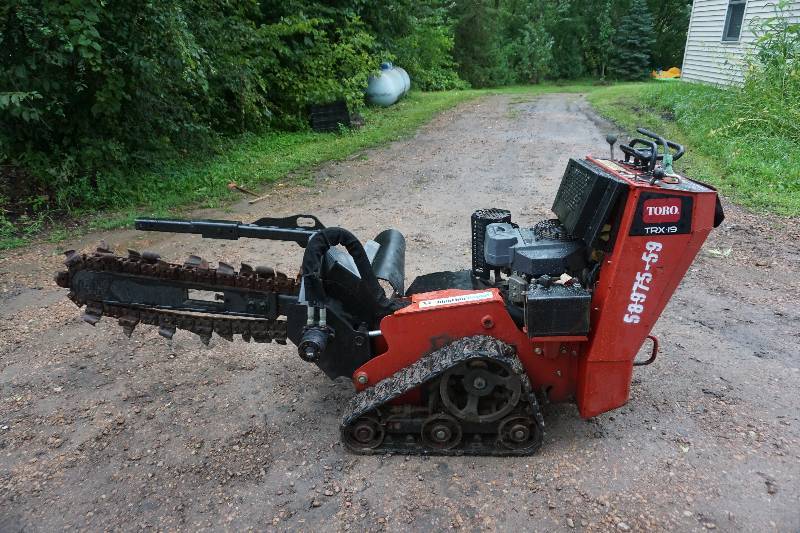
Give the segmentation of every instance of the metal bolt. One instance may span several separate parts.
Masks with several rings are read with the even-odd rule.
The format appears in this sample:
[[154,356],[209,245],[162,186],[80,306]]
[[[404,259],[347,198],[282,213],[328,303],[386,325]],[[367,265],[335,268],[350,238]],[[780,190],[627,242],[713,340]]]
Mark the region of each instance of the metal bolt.
[[567,353],[567,349],[566,347],[562,347],[560,350],[561,355],[562,354],[566,354]]
[[362,372],[356,376],[356,378],[357,382],[362,385],[366,385],[368,383],[369,379],[367,374]]
[[438,428],[434,434],[434,435],[436,439],[441,441],[446,440],[447,436],[447,432],[442,428],[439,429]]
[[534,350],[534,351],[537,355],[541,355],[542,353],[542,348],[540,347],[536,347]]
[[356,429],[355,433],[356,439],[363,443],[369,442],[373,438],[374,434],[374,429],[366,425],[362,425]]
[[483,377],[479,376],[474,379],[473,383],[473,387],[478,390],[482,390],[486,387],[487,383],[485,379]]
[[513,441],[521,443],[527,439],[529,434],[528,429],[524,425],[520,424],[516,424],[510,429],[509,435]]
[[364,344],[364,338],[361,336],[357,336],[354,338],[354,342],[356,346],[363,346]]

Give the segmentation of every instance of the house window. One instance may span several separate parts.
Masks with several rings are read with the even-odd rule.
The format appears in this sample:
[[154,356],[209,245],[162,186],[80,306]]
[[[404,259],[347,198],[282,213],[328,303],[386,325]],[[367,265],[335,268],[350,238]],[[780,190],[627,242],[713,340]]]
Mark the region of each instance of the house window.
[[725,24],[722,39],[724,41],[738,41],[740,37],[742,28],[746,5],[746,0],[729,0]]

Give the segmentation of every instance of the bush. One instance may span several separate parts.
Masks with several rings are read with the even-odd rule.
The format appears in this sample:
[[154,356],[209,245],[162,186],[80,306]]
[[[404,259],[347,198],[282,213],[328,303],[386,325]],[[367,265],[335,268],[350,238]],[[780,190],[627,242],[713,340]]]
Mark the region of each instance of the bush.
[[221,3],[211,0],[165,0],[157,2],[105,2],[101,0],[19,0],[0,5],[0,81],[0,164],[4,185],[0,191],[5,210],[33,212],[40,208],[108,207],[117,204],[116,192],[128,166],[148,165],[159,153],[179,155],[208,145],[218,133],[257,131],[269,127],[302,128],[308,104],[344,98],[355,108],[362,104],[367,75],[378,66],[374,40],[356,14],[348,11],[329,16],[322,11],[308,15],[300,10],[272,20],[256,2]]
[[788,2],[783,0],[775,8],[774,16],[754,22],[753,30],[757,37],[752,53],[747,57],[744,82],[741,88],[730,90],[730,104],[735,110],[736,118],[720,130],[730,135],[771,135],[786,136],[800,145],[800,22],[793,22],[787,10]]

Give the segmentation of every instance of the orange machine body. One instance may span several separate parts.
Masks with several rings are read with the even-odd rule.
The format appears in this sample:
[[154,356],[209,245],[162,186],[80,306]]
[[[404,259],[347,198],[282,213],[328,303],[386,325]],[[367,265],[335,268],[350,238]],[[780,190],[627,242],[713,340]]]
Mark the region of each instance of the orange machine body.
[[[353,376],[356,389],[362,390],[389,376],[443,345],[459,338],[476,335],[491,335],[515,347],[535,390],[540,392],[551,402],[575,401],[582,417],[590,417],[623,406],[628,398],[635,357],[714,225],[717,196],[712,188],[681,178],[681,185],[654,185],[637,177],[635,169],[618,162],[588,158],[592,162],[627,182],[628,192],[620,215],[614,247],[603,255],[599,275],[592,289],[589,336],[559,337],[529,337],[526,331],[515,324],[498,289],[468,290],[452,289],[412,295],[410,304],[381,320],[381,338],[375,342],[379,354],[357,369]],[[403,401],[415,401],[412,394],[404,396]]]

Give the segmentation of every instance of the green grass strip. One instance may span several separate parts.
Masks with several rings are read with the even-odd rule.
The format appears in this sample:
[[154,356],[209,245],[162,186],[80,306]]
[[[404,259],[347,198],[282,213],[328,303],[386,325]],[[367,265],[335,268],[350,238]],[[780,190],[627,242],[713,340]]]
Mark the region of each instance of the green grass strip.
[[758,129],[741,127],[737,100],[739,95],[731,90],[679,81],[668,82],[653,82],[605,87],[589,94],[588,99],[601,115],[614,121],[624,130],[633,133],[637,126],[643,126],[687,146],[687,154],[675,164],[678,171],[690,177],[712,184],[733,201],[757,211],[774,213],[785,216],[800,216],[800,145],[787,135],[775,133],[769,134]]

